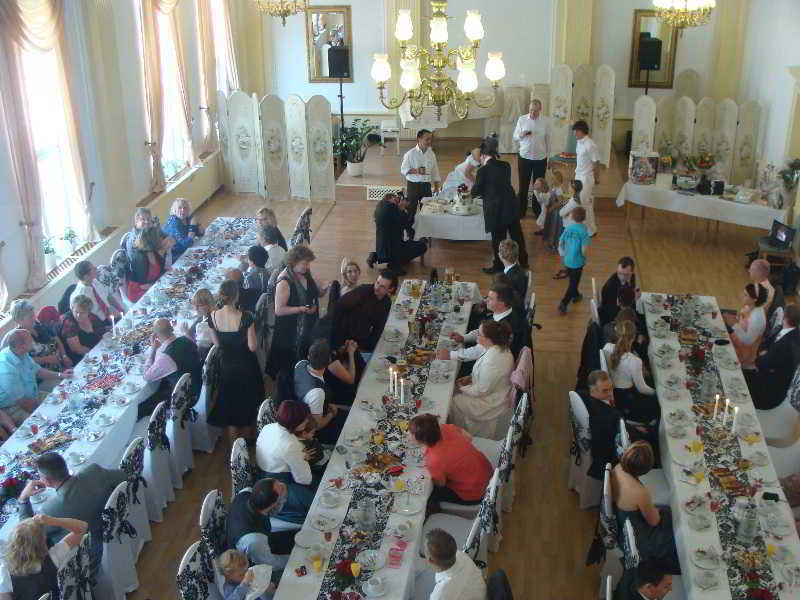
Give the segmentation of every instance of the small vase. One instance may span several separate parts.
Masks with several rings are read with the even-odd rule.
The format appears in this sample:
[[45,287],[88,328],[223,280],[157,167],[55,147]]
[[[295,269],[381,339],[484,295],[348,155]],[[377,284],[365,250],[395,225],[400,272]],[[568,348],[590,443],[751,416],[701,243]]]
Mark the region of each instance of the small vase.
[[364,168],[363,162],[354,163],[347,161],[347,170],[348,174],[354,177],[359,177],[363,175],[363,166]]
[[45,270],[47,274],[54,269],[57,265],[58,260],[55,253],[44,254]]

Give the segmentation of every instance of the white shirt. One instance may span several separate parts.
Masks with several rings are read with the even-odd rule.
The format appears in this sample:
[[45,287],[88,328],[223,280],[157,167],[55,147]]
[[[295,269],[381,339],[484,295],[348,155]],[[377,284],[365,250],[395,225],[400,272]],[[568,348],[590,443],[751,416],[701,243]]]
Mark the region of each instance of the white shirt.
[[428,600],[486,600],[487,592],[486,585],[481,571],[463,551],[457,550],[455,564],[449,569],[436,573],[434,577],[436,584]]
[[274,244],[265,246],[269,257],[265,267],[271,271],[277,268],[283,264],[284,259],[286,252],[282,247],[277,244]]
[[[77,551],[77,547],[70,547],[65,539],[63,539],[52,546],[48,551],[50,558],[57,570],[61,570]],[[0,593],[5,593],[9,594],[13,592],[13,588],[11,576],[5,561],[0,561]]]
[[[109,316],[101,311],[95,293],[105,303],[106,307],[110,312],[114,308],[109,301],[111,294],[110,290],[106,286],[95,279],[90,286],[80,281],[78,281],[74,290],[70,297],[70,306],[72,303],[73,299],[79,295],[84,295],[91,299],[93,304],[91,312],[102,321],[108,320]],[[94,291],[92,289],[93,285]]]
[[[401,173],[408,181],[420,183],[437,182],[441,180],[439,173],[437,160],[434,151],[429,148],[425,153],[416,145],[405,153],[401,165]],[[409,174],[410,169],[418,169],[425,166],[426,172],[424,175],[418,174]]]
[[306,368],[311,376],[316,378],[323,384],[323,388],[315,388],[306,393],[302,401],[307,404],[312,415],[322,415],[324,410],[325,395],[324,386],[324,378],[311,372],[311,369],[307,366]]
[[576,149],[577,157],[575,174],[577,178],[585,177],[594,173],[594,163],[599,161],[599,152],[596,143],[588,136],[586,136],[577,141]]
[[795,329],[794,327],[789,327],[791,328],[782,328],[778,334],[775,339],[775,343],[776,342],[786,335],[786,334]]
[[766,326],[766,318],[764,307],[753,307],[750,312],[747,322],[747,331],[737,322],[732,328],[740,342],[746,345],[751,345],[765,332]]
[[266,473],[277,473],[290,472],[297,484],[310,484],[312,480],[311,468],[306,460],[303,452],[304,448],[300,440],[293,434],[277,423],[272,423],[265,426],[258,436],[256,446],[256,463]]
[[621,358],[618,365],[615,370],[609,363],[616,344],[608,343],[602,348],[608,362],[609,374],[615,388],[624,389],[628,389],[634,386],[641,393],[647,395],[655,395],[655,390],[644,381],[642,360],[637,356],[630,352],[625,353]]
[[[467,333],[464,337],[464,343],[475,344],[468,347],[458,349],[450,353],[450,359],[459,359],[463,361],[474,361],[480,358],[486,352],[486,348],[477,343],[478,330],[477,329]],[[500,321],[511,313],[513,309],[509,309],[501,313],[493,313],[493,321]]]
[[575,222],[571,216],[572,211],[579,205],[574,198],[570,198],[566,204],[559,210],[559,214],[562,218],[564,229]]
[[[549,142],[549,123],[548,119],[540,114],[538,118],[532,119],[528,113],[519,117],[513,134],[513,139],[519,142],[519,153],[520,157],[530,160],[542,160],[548,158]],[[531,132],[531,135],[522,136],[527,131]]]

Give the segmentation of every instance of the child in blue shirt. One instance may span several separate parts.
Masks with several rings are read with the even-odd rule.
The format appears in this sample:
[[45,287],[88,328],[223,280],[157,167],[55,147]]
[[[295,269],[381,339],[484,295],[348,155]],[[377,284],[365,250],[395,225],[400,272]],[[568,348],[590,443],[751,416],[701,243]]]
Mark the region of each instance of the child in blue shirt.
[[563,261],[569,280],[568,288],[558,307],[561,314],[566,314],[568,303],[580,301],[582,297],[578,290],[583,268],[586,264],[587,248],[589,244],[589,237],[588,230],[584,223],[586,216],[586,211],[584,207],[579,205],[573,209],[570,215],[572,223],[566,226],[559,240],[559,250],[563,257]]

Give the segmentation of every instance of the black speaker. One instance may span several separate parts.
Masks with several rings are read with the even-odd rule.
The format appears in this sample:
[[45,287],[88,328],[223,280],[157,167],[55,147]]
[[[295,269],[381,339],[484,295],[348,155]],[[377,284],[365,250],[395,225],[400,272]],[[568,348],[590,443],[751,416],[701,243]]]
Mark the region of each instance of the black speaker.
[[655,38],[648,38],[642,37],[639,43],[639,70],[659,70],[662,50],[662,40]]
[[328,50],[328,69],[330,78],[350,78],[349,55],[349,48],[342,46],[337,47],[330,47]]

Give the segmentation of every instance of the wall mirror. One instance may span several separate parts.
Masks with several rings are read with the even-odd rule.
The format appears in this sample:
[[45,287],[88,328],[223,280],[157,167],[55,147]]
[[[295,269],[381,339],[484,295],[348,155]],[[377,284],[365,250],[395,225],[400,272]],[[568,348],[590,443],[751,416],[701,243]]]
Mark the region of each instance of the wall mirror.
[[640,49],[646,52],[647,41],[642,44],[642,40],[655,38],[661,41],[660,61],[659,69],[649,71],[649,88],[672,88],[673,84],[676,50],[678,38],[678,30],[658,19],[655,10],[637,9],[634,14],[628,88],[645,88],[648,80],[648,70],[640,70]]
[[309,79],[310,83],[339,83],[341,72],[336,69],[336,64],[344,65],[347,76],[340,78],[344,82],[352,82],[352,59],[351,6],[309,6],[306,12],[306,33]]

